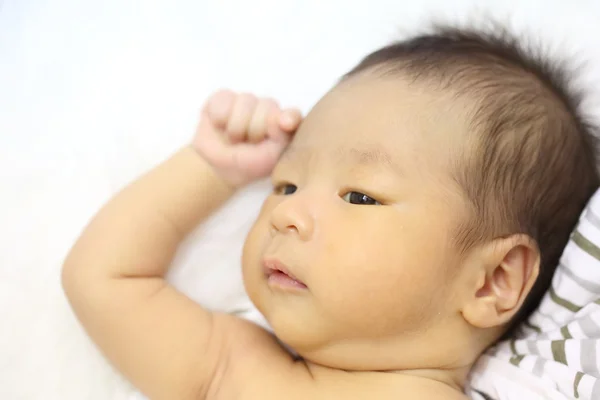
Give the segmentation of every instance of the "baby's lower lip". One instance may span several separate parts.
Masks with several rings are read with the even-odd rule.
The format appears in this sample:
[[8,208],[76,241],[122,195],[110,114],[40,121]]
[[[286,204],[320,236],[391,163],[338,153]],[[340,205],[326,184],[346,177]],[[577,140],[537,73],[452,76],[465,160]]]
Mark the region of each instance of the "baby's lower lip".
[[286,274],[280,271],[272,271],[268,277],[268,281],[269,285],[279,286],[280,287],[287,288],[306,289],[307,287],[306,285],[292,278]]

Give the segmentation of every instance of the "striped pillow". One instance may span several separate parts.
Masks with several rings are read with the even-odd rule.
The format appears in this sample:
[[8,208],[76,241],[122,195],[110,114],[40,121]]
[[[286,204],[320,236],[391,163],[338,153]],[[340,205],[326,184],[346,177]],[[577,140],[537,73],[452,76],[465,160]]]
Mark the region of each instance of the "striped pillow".
[[512,340],[501,342],[485,354],[497,360],[501,359],[538,378],[547,385],[567,398],[594,400],[600,399],[600,190],[592,198],[583,213],[564,251],[550,287],[538,308],[520,328]]

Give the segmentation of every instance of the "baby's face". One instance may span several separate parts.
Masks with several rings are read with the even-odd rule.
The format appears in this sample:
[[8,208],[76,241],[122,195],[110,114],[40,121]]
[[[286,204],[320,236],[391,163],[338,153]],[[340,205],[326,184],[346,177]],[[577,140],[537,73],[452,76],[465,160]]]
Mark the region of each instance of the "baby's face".
[[[243,262],[245,284],[250,297],[272,326],[277,336],[308,360],[342,369],[399,369],[437,357],[434,348],[421,345],[441,336],[430,333],[443,328],[448,320],[458,313],[456,284],[461,258],[451,241],[451,233],[466,211],[464,202],[448,173],[459,140],[466,127],[452,102],[438,94],[393,78],[359,76],[343,83],[325,96],[308,115],[272,174],[275,191],[266,200],[245,244]],[[271,271],[269,267],[285,269],[296,281],[279,272]],[[406,365],[397,366],[398,355]]]

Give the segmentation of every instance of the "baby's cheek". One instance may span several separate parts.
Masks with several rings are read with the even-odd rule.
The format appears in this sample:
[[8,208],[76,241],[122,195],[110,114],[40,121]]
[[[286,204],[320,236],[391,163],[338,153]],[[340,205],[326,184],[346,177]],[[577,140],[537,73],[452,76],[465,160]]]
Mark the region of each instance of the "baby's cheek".
[[405,281],[396,275],[383,273],[358,280],[344,280],[327,293],[330,312],[338,322],[340,327],[345,327],[348,336],[365,337],[376,337],[387,336],[398,332],[418,330],[420,322],[423,320],[424,304],[431,293],[424,296],[424,292],[420,285]]
[[410,307],[410,302],[415,296],[410,292],[415,290],[415,284],[407,281],[399,269],[386,266],[383,260],[374,254],[356,253],[350,251],[344,256],[338,258],[335,266],[331,265],[328,271],[324,272],[321,280],[324,284],[320,290],[321,294],[325,299],[324,304],[329,310],[329,314],[349,329],[353,330],[356,334],[369,335],[368,330],[374,333],[383,334],[393,325],[397,325],[404,317],[406,313],[404,307]]
[[260,287],[260,280],[262,276],[262,270],[261,261],[266,243],[267,234],[264,223],[259,219],[255,223],[249,232],[244,243],[242,254],[242,269],[244,285],[247,292],[252,301],[256,303]]
[[390,242],[384,243],[378,242],[371,247],[371,251],[358,252],[344,259],[347,263],[344,269],[338,271],[340,285],[343,289],[344,296],[334,294],[338,307],[351,310],[366,323],[370,323],[373,329],[377,327],[383,331],[400,327],[409,329],[411,325],[417,325],[430,314],[434,314],[441,295],[439,288],[444,285],[445,275],[439,271],[442,267],[437,256],[432,254],[433,249],[426,249]]

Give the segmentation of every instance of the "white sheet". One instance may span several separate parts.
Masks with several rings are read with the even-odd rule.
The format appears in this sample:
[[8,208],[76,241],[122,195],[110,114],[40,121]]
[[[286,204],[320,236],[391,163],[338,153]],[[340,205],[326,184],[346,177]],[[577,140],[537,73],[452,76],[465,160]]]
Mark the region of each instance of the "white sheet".
[[[600,36],[600,5],[593,0],[582,0],[570,5],[564,0],[488,2],[486,7],[477,1],[316,1],[196,1],[192,0],[162,1],[109,0],[100,2],[69,0],[0,0],[0,271],[0,399],[126,399],[133,390],[112,371],[78,327],[61,293],[58,273],[63,256],[89,217],[114,191],[181,145],[192,134],[198,109],[210,91],[224,86],[276,97],[286,105],[298,105],[306,112],[342,73],[367,52],[417,25],[430,9],[461,19],[476,3],[502,15],[512,11],[516,27],[530,25],[564,49],[581,51],[595,69],[585,77],[591,88],[600,82],[600,52],[596,38]],[[234,309],[248,305],[241,286],[238,261],[242,240],[264,192],[259,184],[218,215],[189,242],[178,260],[172,278],[175,284],[195,299],[212,308]]]

